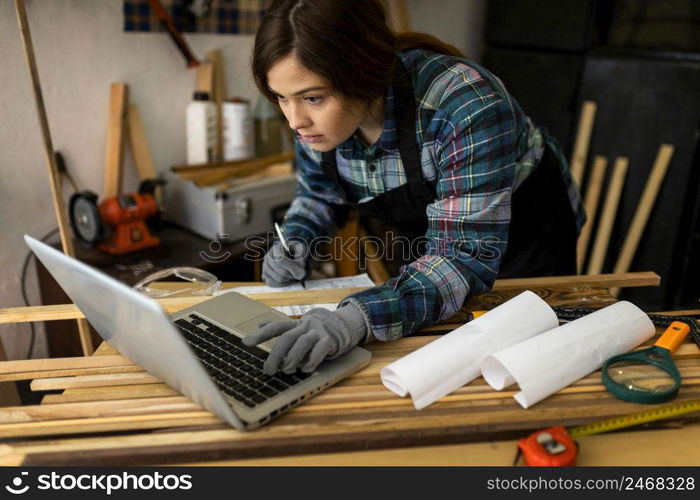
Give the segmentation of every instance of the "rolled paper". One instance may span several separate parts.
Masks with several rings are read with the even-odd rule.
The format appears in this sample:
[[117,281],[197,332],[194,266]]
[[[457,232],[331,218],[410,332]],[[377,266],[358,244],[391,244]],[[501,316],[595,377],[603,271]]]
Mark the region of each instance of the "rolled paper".
[[424,408],[479,376],[483,360],[492,353],[556,327],[558,323],[556,315],[549,305],[531,291],[525,291],[474,320],[384,367],[380,372],[381,379],[386,388],[402,397],[410,394],[416,409]]
[[566,324],[494,353],[485,359],[482,368],[482,376],[496,391],[517,383],[521,391],[513,396],[523,408],[528,408],[601,367],[608,358],[627,351],[652,337],[656,331],[648,315],[630,302],[621,301]]

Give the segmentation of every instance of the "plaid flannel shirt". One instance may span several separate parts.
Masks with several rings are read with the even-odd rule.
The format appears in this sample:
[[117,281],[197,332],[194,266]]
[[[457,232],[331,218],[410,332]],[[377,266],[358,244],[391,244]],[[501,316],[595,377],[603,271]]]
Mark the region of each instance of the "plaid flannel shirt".
[[[585,220],[578,190],[571,178],[566,161],[558,148],[528,118],[498,80],[486,70],[464,59],[414,49],[397,54],[410,74],[416,99],[416,141],[419,148],[423,178],[436,184],[437,198],[426,208],[429,225],[426,235],[428,243],[425,254],[402,269],[400,276],[391,278],[386,283],[349,296],[340,303],[354,303],[362,312],[370,327],[368,335],[384,341],[396,339],[454,315],[469,297],[489,290],[496,278],[507,245],[511,195],[536,166],[548,141],[558,156],[579,230]],[[311,242],[314,238],[331,235],[335,229],[332,205],[366,200],[406,183],[397,140],[393,93],[390,87],[386,94],[384,128],[378,141],[368,148],[356,134],[338,146],[335,152],[340,177],[345,181],[347,198],[320,169],[321,154],[300,142],[295,143],[298,174],[298,190],[283,223],[287,235]]]

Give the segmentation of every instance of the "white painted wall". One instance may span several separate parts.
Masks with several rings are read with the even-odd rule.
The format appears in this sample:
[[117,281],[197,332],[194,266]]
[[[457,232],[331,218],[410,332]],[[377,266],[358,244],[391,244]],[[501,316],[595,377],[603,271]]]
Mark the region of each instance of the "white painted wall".
[[[61,151],[79,187],[100,193],[102,188],[109,87],[115,80],[128,83],[130,101],[138,104],[156,167],[163,170],[185,160],[184,111],[194,86],[195,74],[187,70],[183,60],[165,33],[123,33],[122,0],[27,0],[28,15],[54,147]],[[24,232],[39,238],[56,226],[51,200],[41,137],[26,63],[24,59],[13,1],[1,0],[0,5],[0,267],[5,274],[0,278],[0,308],[22,305],[19,280],[20,268],[27,249],[21,237]],[[478,60],[481,52],[481,34],[484,0],[408,0],[414,30],[427,31],[461,48],[468,56]],[[195,53],[201,56],[212,48],[223,51],[228,94],[255,100],[257,94],[249,70],[248,62],[253,35],[224,35],[188,34],[187,38]],[[0,324],[0,335],[9,359],[19,359],[26,353],[29,336],[28,325]],[[126,154],[124,191],[137,189],[132,159]],[[27,281],[30,302],[39,303],[36,281],[32,267]],[[34,357],[46,357],[43,336],[39,335]],[[70,191],[67,185],[63,197],[69,199]]]
[[487,0],[408,0],[409,15],[412,29],[432,34],[462,50],[467,57],[476,62],[480,62],[483,50],[483,29]]

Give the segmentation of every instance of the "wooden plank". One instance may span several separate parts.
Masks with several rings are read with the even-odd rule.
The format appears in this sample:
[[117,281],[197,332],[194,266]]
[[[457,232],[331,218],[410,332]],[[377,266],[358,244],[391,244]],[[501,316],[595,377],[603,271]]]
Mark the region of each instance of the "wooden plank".
[[[639,272],[635,273],[622,273],[614,275],[580,276],[566,276],[535,278],[521,278],[495,281],[492,292],[497,292],[521,290],[574,289],[584,297],[595,287],[606,288],[621,286],[627,287],[646,286],[658,286],[661,277],[652,272]],[[20,322],[60,320],[83,318],[82,314],[74,304],[6,308],[0,310],[0,324]],[[322,295],[312,290],[307,291],[257,294],[251,294],[250,297],[271,306],[320,303],[338,301],[353,292],[362,290],[364,288],[346,288],[348,289],[325,290]],[[168,313],[173,313],[206,300],[211,297],[179,297],[158,300]],[[486,293],[474,298],[479,303],[486,298],[498,298],[492,293]],[[224,284],[223,289],[234,288],[237,284]]]
[[212,62],[206,61],[197,66],[196,75],[196,80],[195,89],[199,92],[206,92],[211,100],[212,98],[214,90],[214,70]]
[[212,100],[216,107],[216,116],[217,128],[215,154],[215,160],[223,160],[223,144],[224,140],[223,127],[223,103],[227,98],[226,94],[225,71],[222,54],[220,50],[210,50],[206,56],[206,60],[212,64],[213,72],[213,89]]
[[[662,144],[659,149],[655,161],[634,215],[629,229],[614,268],[614,272],[627,272],[630,268],[635,254],[662,183],[674,152],[674,146],[670,144]],[[619,294],[619,288],[615,288],[610,291],[616,296]]]
[[214,162],[206,164],[173,166],[171,170],[176,173],[180,178],[193,181],[200,186],[208,186],[217,184],[225,181],[232,177],[239,177],[246,176],[258,173],[266,167],[277,164],[292,161],[294,154],[293,152],[286,152],[262,157],[242,160]]
[[130,360],[120,355],[110,355],[112,356],[88,357],[75,357],[25,360],[7,361],[0,363],[0,374],[48,371],[62,369],[72,369],[102,367],[114,367],[134,364]]
[[110,373],[121,373],[139,371],[143,370],[127,359],[118,355],[112,356],[82,357],[22,360],[0,363],[0,381],[6,381],[29,380],[41,378],[65,377],[73,375],[80,375]]
[[[405,448],[310,455],[303,455],[256,459],[182,463],[178,466],[316,466],[363,466],[367,467],[398,466],[457,466],[512,466],[517,440],[481,443]],[[700,442],[700,425],[692,424],[680,429],[665,429],[625,432],[588,436],[577,438],[578,450],[576,466],[696,466],[700,461],[700,448],[688,446],[688,442]],[[653,454],[649,451],[649,441],[654,443]]]
[[406,0],[383,0],[388,19],[388,23],[394,31],[399,32],[409,31],[411,28],[410,17],[408,9],[406,4]]
[[600,274],[602,271],[612,229],[615,219],[620,198],[628,168],[629,160],[625,157],[618,157],[615,162],[612,176],[604,204],[589,264],[587,270],[587,274]]
[[130,146],[135,165],[137,169],[139,180],[156,179],[157,173],[152,158],[145,132],[137,106],[133,104],[128,105],[128,126]]
[[122,193],[122,176],[123,156],[124,126],[126,115],[126,108],[128,97],[128,89],[126,83],[111,83],[110,90],[109,115],[108,118],[106,143],[103,198],[107,198],[117,196]]
[[70,377],[62,377],[39,379],[33,381],[29,387],[34,391],[39,391],[63,389],[77,387],[88,387],[97,385],[101,386],[114,385],[121,385],[131,383],[157,383],[162,382],[158,378],[142,371],[134,373],[125,373],[98,375],[90,375]]
[[578,238],[577,245],[577,271],[581,273],[585,259],[589,240],[595,220],[600,195],[607,164],[607,158],[597,155],[594,159],[592,172],[586,193],[584,202],[584,206],[587,218],[585,223]]
[[584,101],[582,106],[573,153],[570,163],[572,177],[577,186],[581,187],[587,158],[590,141],[594,124],[597,107],[596,103],[592,101]]
[[[66,255],[74,257],[75,253],[71,236],[68,227],[68,223],[57,164],[43,98],[26,10],[24,0],[16,0],[15,4],[18,23],[26,61],[29,69],[35,104],[42,134],[45,158],[49,176],[50,188],[52,195],[52,204],[57,221],[63,250]],[[85,319],[78,319],[77,324],[83,354],[87,356],[92,354],[93,350],[92,339],[88,323]]]
[[80,402],[90,402],[108,400],[151,398],[156,397],[179,396],[178,392],[164,384],[141,384],[143,385],[121,386],[110,386],[105,388],[73,389],[65,391],[60,394],[48,394],[44,396],[41,402],[42,405],[50,405],[59,403]]
[[102,432],[120,430],[128,430],[159,429],[182,426],[191,426],[214,425],[222,424],[221,420],[206,411],[191,411],[187,412],[177,412],[170,414],[164,414],[138,415],[122,417],[96,417],[72,419],[65,419],[23,423],[0,424],[0,439],[7,439],[21,436],[23,437],[53,435],[76,434],[92,432]]
[[157,397],[137,399],[77,402],[42,405],[21,406],[0,408],[0,433],[4,424],[22,423],[84,418],[92,418],[151,414],[149,415],[174,413],[179,412],[204,411],[200,406],[183,396]]

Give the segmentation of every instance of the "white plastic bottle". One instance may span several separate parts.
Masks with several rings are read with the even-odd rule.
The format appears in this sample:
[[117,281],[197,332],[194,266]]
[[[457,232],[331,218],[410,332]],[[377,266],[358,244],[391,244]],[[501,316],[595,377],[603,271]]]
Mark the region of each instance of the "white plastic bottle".
[[255,152],[254,149],[253,126],[249,103],[243,99],[237,98],[233,98],[223,103],[223,159],[227,161],[247,159],[253,157]]
[[186,112],[187,130],[187,164],[193,164],[208,163],[214,161],[215,148],[216,142],[216,107],[209,99],[209,94],[205,92],[195,92],[193,99],[187,106]]

